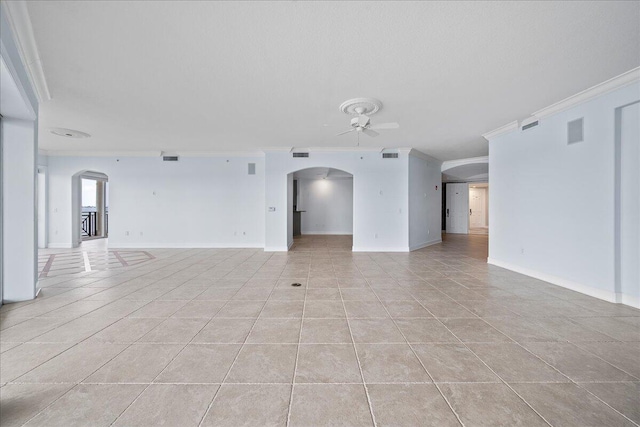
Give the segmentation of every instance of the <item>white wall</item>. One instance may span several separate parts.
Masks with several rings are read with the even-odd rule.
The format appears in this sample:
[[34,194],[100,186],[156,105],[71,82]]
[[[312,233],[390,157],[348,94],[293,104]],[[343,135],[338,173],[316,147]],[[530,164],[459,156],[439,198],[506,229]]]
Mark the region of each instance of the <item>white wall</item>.
[[[598,297],[611,301],[616,301],[614,281],[614,216],[615,204],[614,159],[615,109],[640,99],[640,83],[635,83],[569,109],[541,119],[539,125],[526,131],[515,130],[489,140],[489,175],[491,179],[489,262]],[[570,145],[566,143],[566,122],[584,117],[585,141]]]
[[409,155],[409,177],[408,181],[409,191],[409,241],[410,249],[413,250],[433,244],[441,242],[441,229],[442,183],[441,162],[431,157]]
[[329,179],[298,179],[298,210],[306,211],[301,214],[301,234],[353,234],[353,178],[339,178]]
[[[264,240],[264,159],[260,157],[181,157],[178,162],[163,162],[160,157],[59,157],[51,156],[49,162],[49,247],[71,247],[73,243],[72,216],[72,176],[82,170],[101,172],[109,177],[109,247],[263,247]],[[256,163],[256,175],[248,175],[248,163]]]
[[617,285],[616,291],[621,302],[640,307],[640,103],[636,103],[624,107],[617,111],[617,126],[619,126],[619,162],[620,170],[618,186],[619,186],[619,210],[617,214],[619,225],[618,255],[619,259]]
[[[299,170],[314,167],[324,167],[342,170],[353,175],[354,206],[353,211],[353,245],[355,251],[409,251],[408,234],[408,153],[402,152],[397,159],[383,159],[380,152],[364,151],[358,152],[329,152],[317,151],[311,152],[309,158],[293,158],[291,152],[267,151],[265,158],[265,250],[286,250],[288,243],[288,214],[287,175]],[[276,211],[268,211],[271,206]]]
[[36,122],[9,118],[4,117],[2,121],[2,198],[2,236],[3,288],[2,297],[5,302],[12,302],[33,299],[36,294],[37,272],[37,237],[36,233],[37,223],[35,202],[36,174],[35,168],[37,147]]

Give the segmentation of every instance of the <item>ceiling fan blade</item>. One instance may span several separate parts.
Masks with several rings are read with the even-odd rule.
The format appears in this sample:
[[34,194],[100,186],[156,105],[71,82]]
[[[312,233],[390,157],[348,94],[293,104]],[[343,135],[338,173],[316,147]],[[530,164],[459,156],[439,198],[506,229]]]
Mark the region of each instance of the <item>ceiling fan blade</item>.
[[374,131],[369,128],[364,128],[363,127],[362,132],[371,137],[376,137],[380,134],[379,133]]
[[387,123],[375,124],[369,127],[369,129],[394,129],[399,128],[399,124],[395,122],[390,122],[392,123]]
[[355,129],[356,128],[352,128],[352,129],[342,132],[338,134],[336,134],[336,136],[340,136],[354,131]]

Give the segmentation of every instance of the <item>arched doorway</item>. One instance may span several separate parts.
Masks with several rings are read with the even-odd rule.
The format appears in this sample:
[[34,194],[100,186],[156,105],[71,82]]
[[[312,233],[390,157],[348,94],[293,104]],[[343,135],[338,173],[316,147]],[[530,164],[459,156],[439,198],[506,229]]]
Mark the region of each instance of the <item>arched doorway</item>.
[[72,241],[75,247],[79,246],[83,241],[97,239],[108,238],[108,214],[109,210],[108,183],[108,176],[103,173],[95,171],[84,170],[72,175]]
[[345,251],[351,251],[353,246],[354,191],[353,180],[353,175],[343,170],[326,167],[312,167],[293,172],[288,175],[287,214],[287,236],[291,251],[316,251],[320,250]]

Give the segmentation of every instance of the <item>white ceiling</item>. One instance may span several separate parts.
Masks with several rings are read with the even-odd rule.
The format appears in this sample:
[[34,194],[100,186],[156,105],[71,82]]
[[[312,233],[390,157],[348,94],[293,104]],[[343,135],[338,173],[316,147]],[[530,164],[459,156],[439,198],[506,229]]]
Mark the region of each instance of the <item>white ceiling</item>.
[[[371,118],[373,122],[398,121],[401,129],[382,131],[378,138],[361,137],[361,147],[413,147],[442,160],[486,155],[488,145],[480,135],[640,65],[640,2],[169,2],[44,1],[27,3],[52,99],[41,104],[41,148],[48,150],[94,150],[239,151],[275,147],[354,147],[356,134],[334,137],[350,120],[337,110],[341,102],[354,97],[377,97],[384,103],[383,110]],[[46,133],[48,127],[72,128],[92,134],[91,139],[73,140]]]

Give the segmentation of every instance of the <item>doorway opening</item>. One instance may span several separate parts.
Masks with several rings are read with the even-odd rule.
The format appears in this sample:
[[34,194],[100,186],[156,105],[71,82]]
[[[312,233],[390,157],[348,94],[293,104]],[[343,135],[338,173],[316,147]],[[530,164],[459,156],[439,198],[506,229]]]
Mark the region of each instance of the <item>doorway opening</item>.
[[108,237],[108,181],[105,179],[100,179],[93,176],[81,176],[81,236],[83,241]]
[[314,167],[291,173],[288,198],[288,207],[291,219],[288,223],[288,233],[292,251],[317,251],[321,250],[340,251],[351,251],[353,246],[353,175],[343,170],[321,167]]
[[445,222],[445,229],[447,234],[473,234],[488,235],[489,231],[489,185],[485,182],[473,182],[469,183],[445,183],[444,210],[443,215]]
[[84,241],[99,239],[105,239],[108,237],[109,209],[109,189],[108,176],[104,173],[86,170],[76,173],[72,178],[72,237],[73,247],[77,247]]
[[469,183],[469,234],[488,234],[488,219],[489,197],[489,190],[488,183]]

